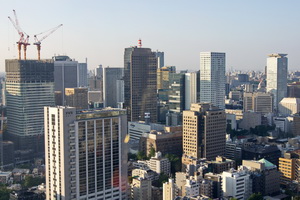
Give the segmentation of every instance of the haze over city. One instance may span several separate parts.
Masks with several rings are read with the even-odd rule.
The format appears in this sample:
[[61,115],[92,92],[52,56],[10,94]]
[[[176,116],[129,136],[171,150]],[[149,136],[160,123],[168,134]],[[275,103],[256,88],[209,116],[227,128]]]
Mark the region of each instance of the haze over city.
[[[300,29],[297,25],[300,16],[298,9],[300,5],[299,1],[237,1],[157,1],[60,1],[56,0],[44,2],[35,0],[24,2],[13,0],[2,2],[0,16],[0,22],[2,26],[0,34],[0,71],[5,71],[5,65],[4,60],[10,58],[17,58],[17,46],[18,34],[7,17],[13,15],[12,10],[16,9],[22,29],[31,36],[30,43],[33,43],[33,35],[54,27],[60,24],[65,24],[42,43],[41,58],[50,58],[55,55],[67,55],[81,62],[88,58],[88,68],[92,69],[99,65],[115,67],[123,67],[124,48],[137,45],[137,40],[141,37],[144,47],[150,47],[153,51],[158,50],[165,52],[165,65],[175,65],[179,69],[199,70],[199,53],[205,51],[226,52],[226,69],[253,70],[264,70],[267,55],[276,52],[288,54],[289,62],[289,70],[296,70],[299,66],[300,59],[298,55],[300,51]],[[28,59],[37,59],[36,45],[29,45],[28,50]]]

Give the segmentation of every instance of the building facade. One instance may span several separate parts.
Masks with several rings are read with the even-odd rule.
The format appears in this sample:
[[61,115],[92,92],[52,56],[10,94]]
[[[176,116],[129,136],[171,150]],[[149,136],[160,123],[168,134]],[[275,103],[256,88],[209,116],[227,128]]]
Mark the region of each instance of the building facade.
[[209,160],[214,160],[217,156],[221,156],[225,154],[226,132],[226,117],[224,111],[208,103],[200,103],[196,104],[192,104],[190,110],[186,111],[183,111],[183,154],[182,163],[186,165],[189,164],[189,160],[186,160],[186,156],[198,159],[202,158],[206,158]]
[[287,81],[288,65],[288,61],[287,54],[270,54],[268,58],[267,59],[267,85],[266,89],[268,93],[269,92],[273,94],[274,100],[274,104],[273,102],[274,109],[278,110],[278,105],[281,100],[285,97],[287,97]]
[[67,106],[74,107],[77,109],[88,109],[88,88],[66,88],[65,91],[65,103]]
[[120,81],[123,80],[124,73],[124,69],[122,68],[110,68],[108,67],[103,69],[103,99],[104,107],[109,107],[118,108],[118,104],[123,103],[124,96],[123,98],[118,95],[123,94],[125,93],[120,89],[125,89],[120,85]]
[[221,109],[225,109],[225,82],[226,84],[225,75],[225,53],[209,52],[201,52],[200,55],[200,102],[211,103]]
[[43,139],[44,135],[43,106],[54,106],[54,66],[52,60],[6,60],[6,92],[7,104],[8,132],[9,140],[13,141],[16,150],[31,150],[42,155],[44,151],[44,144]]
[[129,121],[137,121],[144,120],[144,113],[150,113],[152,122],[157,122],[157,99],[156,95],[157,91],[157,61],[155,53],[149,48],[129,47],[131,48],[125,48],[124,59],[124,91],[125,99],[124,106],[127,110],[128,118]]
[[113,109],[108,109],[88,111],[77,111],[72,107],[44,107],[45,128],[46,182],[47,187],[46,194],[48,200],[55,199],[60,199],[64,200],[71,199],[127,199],[127,146],[123,142],[125,138],[127,127],[127,119],[125,110]]

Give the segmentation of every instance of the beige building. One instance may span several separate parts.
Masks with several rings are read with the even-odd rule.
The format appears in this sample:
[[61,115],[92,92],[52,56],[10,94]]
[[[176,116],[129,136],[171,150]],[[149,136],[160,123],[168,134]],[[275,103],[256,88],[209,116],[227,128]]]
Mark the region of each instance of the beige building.
[[226,171],[232,168],[235,168],[235,161],[230,159],[226,159],[226,158],[222,156],[217,156],[219,157],[216,157],[215,161],[207,161],[207,162],[211,167],[213,173],[218,174],[223,173],[221,172]]
[[151,185],[152,187],[152,181],[144,178],[138,177],[134,177],[131,186],[131,199],[134,200],[152,200],[152,190]]
[[260,92],[257,92],[253,93],[244,93],[244,111],[251,111],[258,112],[264,115],[265,114],[267,114],[273,112],[273,98],[272,94]]
[[169,154],[173,154],[179,156],[183,155],[182,154],[182,126],[172,126],[168,127],[164,127],[164,131],[152,131],[148,134],[144,134],[140,139],[139,144],[140,151],[146,152],[146,155],[149,155],[151,148],[152,150],[153,147],[156,152],[160,151],[163,155]]
[[161,68],[158,68],[157,71],[157,87],[158,91],[160,89],[169,89],[169,77],[170,73],[176,73],[176,69],[175,66],[165,66]]
[[65,88],[65,105],[72,107],[74,107],[77,109],[88,109],[88,88]]
[[299,180],[300,176],[300,150],[294,150],[296,151],[287,152],[285,153],[283,158],[279,158],[279,170],[281,175],[280,178],[280,184],[286,185],[290,184],[293,180]]
[[283,98],[280,102],[278,106],[278,110],[279,114],[284,115],[282,116],[287,116],[299,113],[300,111],[300,98]]
[[189,157],[198,159],[202,158],[206,158],[207,160],[211,160],[220,155],[222,156],[225,152],[226,132],[226,118],[224,110],[218,108],[209,103],[200,103],[196,104],[192,104],[190,110],[183,111],[183,154],[182,161],[183,165],[191,164]]
[[173,179],[169,179],[169,181],[164,183],[163,184],[163,200],[174,200],[176,196],[176,184],[175,184]]

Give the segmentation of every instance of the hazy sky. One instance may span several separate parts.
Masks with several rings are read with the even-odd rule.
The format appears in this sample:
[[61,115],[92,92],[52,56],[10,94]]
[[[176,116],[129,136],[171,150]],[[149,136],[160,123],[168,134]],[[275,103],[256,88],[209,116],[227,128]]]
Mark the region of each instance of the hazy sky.
[[[165,65],[175,65],[179,69],[199,70],[199,52],[204,51],[212,51],[225,52],[227,59],[227,68],[246,70],[263,70],[266,63],[267,53],[287,53],[289,60],[289,69],[300,69],[300,0],[253,0],[249,1],[233,0],[215,0],[211,1],[193,0],[100,0],[51,0],[47,1],[33,0],[22,1],[18,0],[0,0],[0,71],[4,71],[5,59],[17,57],[17,47],[15,43],[18,39],[17,33],[7,16],[13,17],[13,8],[17,11],[20,24],[24,31],[31,35],[31,42],[33,42],[33,35],[54,27],[61,23],[65,25],[43,41],[41,54],[41,58],[50,58],[55,54],[65,54],[81,62],[88,58],[88,65],[91,70],[100,64],[104,66],[123,67],[123,56],[125,47],[137,45],[137,40],[141,38],[144,47],[165,52]],[[36,46],[30,45],[28,49],[28,58],[33,59],[37,58]]]

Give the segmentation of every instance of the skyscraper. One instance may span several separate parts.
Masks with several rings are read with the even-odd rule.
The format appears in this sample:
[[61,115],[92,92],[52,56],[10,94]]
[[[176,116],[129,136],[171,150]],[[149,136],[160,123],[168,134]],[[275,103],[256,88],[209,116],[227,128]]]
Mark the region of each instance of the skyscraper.
[[267,92],[269,92],[273,94],[274,100],[274,107],[277,111],[279,102],[285,97],[287,97],[287,77],[288,63],[287,54],[270,54],[268,58],[267,59]]
[[200,85],[199,76],[199,72],[193,72],[191,73],[186,73],[185,76],[185,110],[186,110],[190,109],[191,103],[195,103],[199,102],[199,95]]
[[225,109],[225,82],[226,84],[225,77],[225,53],[209,52],[201,52],[200,55],[200,102],[212,103],[213,105],[217,106],[221,109]]
[[87,73],[87,62],[85,63],[78,63],[78,86],[81,87],[86,87],[88,86]]
[[190,110],[183,111],[183,155],[182,163],[186,165],[190,163],[191,158],[197,159],[204,158],[211,160],[218,156],[222,156],[225,152],[226,134],[226,118],[224,110],[218,108],[209,103],[199,103],[195,104],[192,104]]
[[115,109],[108,109],[76,112],[76,109],[71,107],[44,107],[45,134],[46,182],[47,187],[46,191],[47,199],[52,200],[60,199],[64,200],[71,199],[127,199],[127,145],[123,142],[125,138],[127,130],[127,118],[125,110]]
[[160,68],[164,67],[164,52],[162,52],[156,51],[155,53],[157,60],[157,67]]
[[54,66],[52,60],[6,60],[6,89],[7,107],[8,129],[8,133],[9,139],[15,143],[15,148],[19,150],[33,150],[31,151],[42,153],[44,145],[43,138],[44,135],[43,106],[54,106]]
[[65,102],[65,88],[71,88],[78,87],[78,62],[71,59],[67,56],[55,56],[54,58],[53,56],[54,62],[54,73],[55,91],[61,91],[62,97],[62,103],[64,106]]
[[122,68],[112,68],[106,67],[108,68],[103,68],[103,97],[104,107],[110,107],[117,108],[118,106],[118,104],[121,99],[118,99],[118,97],[120,98],[119,94],[124,94],[124,91],[119,91],[122,89],[123,89],[121,85],[122,85],[120,81],[117,80],[122,80],[124,75],[124,69]]
[[157,99],[156,95],[157,91],[157,62],[154,51],[153,53],[150,48],[134,47],[125,48],[124,61],[124,81],[125,103],[124,105],[127,110],[128,118],[129,121],[135,121],[144,120],[145,113],[150,113],[151,118],[151,122],[157,122]]

